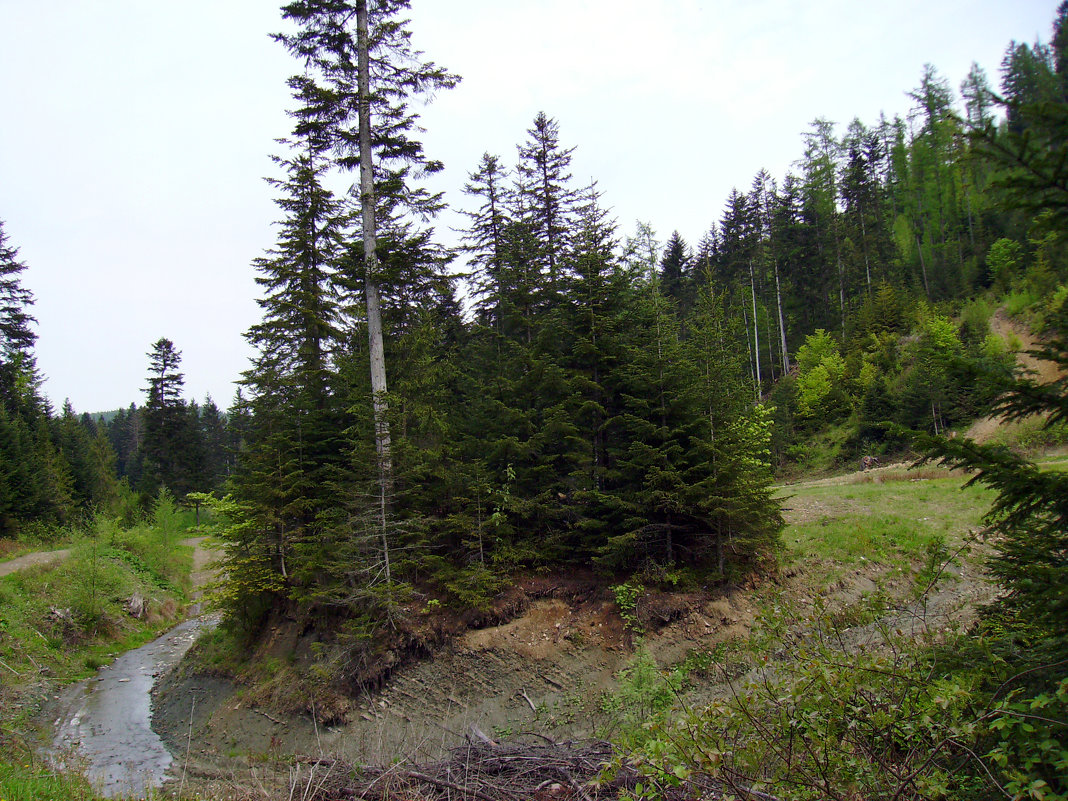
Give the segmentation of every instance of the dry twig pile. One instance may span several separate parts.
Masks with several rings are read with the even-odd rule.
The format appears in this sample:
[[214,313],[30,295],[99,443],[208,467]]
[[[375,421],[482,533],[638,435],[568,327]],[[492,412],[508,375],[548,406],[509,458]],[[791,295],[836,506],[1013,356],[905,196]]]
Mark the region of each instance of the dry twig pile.
[[[618,798],[622,790],[631,790],[642,779],[637,770],[625,765],[617,771],[611,781],[603,781],[603,771],[616,757],[613,746],[604,740],[521,742],[498,743],[476,731],[463,745],[453,749],[446,760],[426,765],[398,764],[388,767],[357,767],[335,760],[320,759],[306,760],[314,767],[301,786],[293,788],[292,798],[304,801],[335,801],[353,799],[372,801],[585,801],[605,801]],[[692,785],[668,793],[665,798],[681,800],[700,797]]]

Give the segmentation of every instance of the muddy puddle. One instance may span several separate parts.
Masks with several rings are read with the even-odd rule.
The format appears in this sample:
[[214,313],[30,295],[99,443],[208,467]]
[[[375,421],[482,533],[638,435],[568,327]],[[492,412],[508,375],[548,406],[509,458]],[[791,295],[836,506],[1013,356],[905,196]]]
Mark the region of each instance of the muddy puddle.
[[62,765],[83,770],[94,786],[107,797],[141,797],[151,788],[161,786],[174,759],[151,726],[151,691],[158,677],[176,665],[202,631],[215,625],[214,619],[201,617],[186,621],[152,642],[124,654],[98,672],[97,676],[67,687],[48,707],[48,719],[54,722],[54,737],[49,751],[51,758]]

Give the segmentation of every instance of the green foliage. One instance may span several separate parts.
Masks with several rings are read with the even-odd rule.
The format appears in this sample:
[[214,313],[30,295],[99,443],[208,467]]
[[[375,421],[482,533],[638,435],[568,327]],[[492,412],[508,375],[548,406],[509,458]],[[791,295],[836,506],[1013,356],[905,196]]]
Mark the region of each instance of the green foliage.
[[166,536],[173,536],[182,526],[179,509],[171,492],[165,487],[161,487],[152,506],[152,520],[155,527]]
[[822,328],[808,337],[798,352],[799,375],[797,379],[797,404],[799,416],[806,418],[834,419],[849,408],[849,398],[845,388],[846,366],[834,338]]
[[[931,548],[947,547],[954,551],[963,544],[958,532],[978,528],[993,494],[977,486],[961,492],[961,479],[955,477],[921,478],[903,469],[899,475],[887,474],[880,477],[880,483],[858,483],[842,486],[808,487],[797,492],[804,498],[804,505],[821,509],[821,514],[813,519],[791,524],[784,532],[784,540],[791,557],[801,559],[822,559],[835,564],[854,565],[864,560],[884,565],[905,568],[929,561]],[[785,506],[795,503],[788,497]]]
[[216,526],[213,536],[223,545],[223,555],[220,566],[223,579],[207,588],[207,597],[210,603],[222,609],[228,620],[244,631],[249,631],[259,622],[269,606],[271,600],[284,590],[282,578],[275,566],[271,545],[261,540],[255,518],[249,505],[237,502],[230,494],[211,503]]
[[1002,238],[992,243],[986,257],[987,266],[995,282],[1004,289],[1010,288],[1017,276],[1017,269],[1022,253],[1022,249],[1018,242],[1006,238]]
[[[145,524],[127,529],[113,520],[99,515],[88,530],[82,532],[68,559],[52,565],[22,570],[0,579],[0,658],[14,670],[29,674],[44,666],[59,678],[75,678],[105,660],[108,653],[127,646],[139,644],[173,621],[188,586],[190,550],[178,543],[183,532],[166,533]],[[135,593],[146,600],[146,616],[140,620],[131,617],[124,606]]]
[[[925,460],[935,460],[976,471],[968,483],[983,483],[999,493],[986,520],[1001,535],[991,567],[1009,592],[1002,603],[1033,623],[1044,626],[1050,638],[1048,644],[1055,653],[1068,654],[1068,566],[1063,558],[1068,546],[1068,477],[1063,472],[1041,471],[1033,464],[997,444],[980,445],[965,439],[956,440],[921,438],[919,443],[926,451]],[[1039,384],[1032,378],[1018,377],[1014,380],[1003,380],[1004,392],[995,410],[1009,420],[1019,420],[1039,412],[1046,413],[1045,426],[1058,426],[1068,421],[1068,378],[1062,377],[1049,384]],[[1064,368],[1068,367],[1068,324],[1062,323],[1061,335],[1040,350],[1043,356]]]
[[485,565],[475,564],[457,570],[455,569],[448,571],[450,575],[443,582],[445,588],[462,608],[484,609],[488,608],[493,598],[504,585],[502,578]]
[[634,634],[640,634],[644,631],[639,618],[637,609],[638,603],[646,590],[640,583],[625,582],[611,587],[618,609],[626,630]]
[[1036,306],[1040,300],[1038,293],[1032,290],[1021,290],[1012,292],[1005,297],[1004,304],[1006,312],[1011,316],[1016,317],[1021,315],[1026,311]]
[[651,653],[644,647],[639,647],[626,666],[617,675],[618,685],[615,690],[602,696],[600,709],[610,717],[609,732],[617,743],[625,748],[630,749],[642,744],[644,723],[670,709],[676,703],[683,681],[681,672],[662,672]]
[[1006,778],[1005,789],[1014,798],[1034,798],[1046,801],[1065,801],[1068,797],[1068,679],[1063,679],[1049,691],[1030,696],[1022,689],[1013,690],[1006,698],[999,701],[983,722],[986,736],[997,743],[986,756],[999,768],[999,772]]
[[[1050,677],[1050,668],[1063,667],[1068,656],[1068,566],[1064,558],[1068,550],[1068,485],[1065,472],[1043,470],[1000,445],[925,437],[918,442],[926,451],[925,460],[937,460],[974,471],[969,483],[983,483],[998,492],[986,521],[999,536],[989,565],[1006,592],[999,602],[987,610],[987,623],[993,627],[992,645],[1004,655],[1005,667],[1017,675],[999,683],[994,695],[1017,682],[1023,683],[996,703],[980,733],[996,742],[987,755],[997,766],[1008,794],[1015,798],[1065,798],[1068,794],[1065,768],[1068,764],[1068,684]],[[1045,385],[1029,377],[1001,378],[1003,391],[995,410],[1009,420],[1019,420],[1043,412],[1045,426],[1059,426],[1068,421],[1068,379],[1062,376],[1068,365],[1068,318],[1062,316],[1056,338],[1036,352],[1061,367],[1062,377]],[[1019,650],[1018,641],[1027,642],[1026,650]]]
[[6,748],[0,742],[0,798],[4,801],[99,801],[102,797],[95,792],[85,777],[74,771],[59,771],[39,756],[20,749]]
[[[788,461],[781,472],[789,476],[820,474],[852,466],[857,456],[853,443],[854,427],[849,420],[823,426],[803,437],[799,437],[785,448],[784,456]],[[883,429],[877,428],[874,433],[869,431],[869,437],[880,434]]]
[[[984,662],[992,657],[982,643],[951,635],[951,640],[936,647],[878,630],[877,640],[843,654],[844,635],[818,609],[812,633],[785,626],[783,616],[798,612],[780,599],[755,622],[747,653],[733,655],[740,663],[728,666],[726,652],[713,659],[689,660],[671,673],[660,671],[647,653],[639,652],[620,676],[620,688],[601,703],[610,715],[623,760],[638,766],[644,777],[637,798],[660,798],[673,787],[714,788],[725,797],[745,798],[754,791],[791,799],[862,798],[985,798],[1001,792],[1012,798],[1064,799],[1068,734],[1068,681],[1058,680],[1050,691],[1031,695],[1021,689],[1000,693],[1022,676],[1012,677],[993,692],[985,684]],[[723,683],[727,689],[702,706],[688,706],[682,693],[693,670],[711,671],[707,679]]]

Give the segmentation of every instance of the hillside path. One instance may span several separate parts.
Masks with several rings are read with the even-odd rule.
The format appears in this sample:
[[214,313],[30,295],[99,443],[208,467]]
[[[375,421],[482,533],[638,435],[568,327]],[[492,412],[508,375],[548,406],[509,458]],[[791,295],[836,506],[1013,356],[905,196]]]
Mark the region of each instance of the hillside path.
[[71,549],[62,549],[58,550],[34,552],[0,563],[0,577],[34,566],[50,564],[60,562],[68,558],[71,553]]
[[[214,578],[215,572],[211,565],[216,556],[215,552],[203,547],[204,535],[183,540],[181,544],[190,546],[194,548],[191,578],[197,599],[200,595],[200,588]],[[48,551],[32,552],[0,563],[0,577],[34,566],[54,564],[65,560],[71,555],[71,548]]]

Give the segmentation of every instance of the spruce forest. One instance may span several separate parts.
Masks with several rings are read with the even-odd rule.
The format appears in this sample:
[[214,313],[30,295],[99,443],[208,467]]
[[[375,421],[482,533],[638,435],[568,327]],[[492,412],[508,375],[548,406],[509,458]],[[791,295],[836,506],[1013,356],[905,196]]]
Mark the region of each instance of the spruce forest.
[[[1010,449],[976,445],[955,434],[995,409],[1016,418],[1048,413],[1043,445],[1065,442],[1065,379],[1045,385],[1013,376],[1015,355],[990,328],[995,314],[1025,322],[1046,345],[1046,357],[1068,368],[1068,1],[1059,7],[1049,43],[1009,43],[996,77],[975,66],[958,88],[928,65],[911,91],[907,117],[811,122],[788,175],[755,174],[751,183],[708,203],[716,222],[694,242],[644,225],[624,231],[597,185],[573,178],[566,121],[538,111],[510,154],[487,153],[467,171],[464,197],[446,198],[427,189],[424,178],[445,168],[420,142],[419,106],[462,80],[413,48],[403,0],[298,0],[281,9],[288,32],[273,37],[292,57],[290,132],[273,157],[277,242],[254,263],[262,317],[245,335],[255,354],[228,410],[184,398],[182,346],[165,338],[147,344],[144,400],[114,412],[79,415],[67,401],[58,413],[42,394],[34,357],[33,296],[22,286],[17,231],[0,229],[0,538],[40,542],[102,514],[135,526],[164,496],[212,519],[223,575],[213,595],[233,649],[250,648],[273,622],[295,620],[343,658],[331,680],[353,692],[383,683],[395,667],[444,643],[425,634],[427,610],[489,620],[518,576],[586,575],[624,598],[626,588],[724,590],[774,578],[783,548],[783,482],[859,468],[861,459],[948,461],[999,494],[989,521],[1003,538],[992,568],[1006,595],[981,617],[982,665],[969,673],[969,692],[997,698],[995,677],[1032,671],[1014,699],[1046,699],[1034,731],[1005,733],[998,777],[963,767],[964,733],[922,753],[957,778],[940,790],[899,776],[899,794],[834,795],[838,798],[1066,798],[1066,612],[1063,580],[1068,550],[1063,473],[1038,473]],[[713,770],[697,745],[688,752],[664,731],[629,744],[652,766],[667,748],[685,771]],[[716,798],[831,798],[815,785],[749,785]],[[447,202],[466,216],[459,247],[443,245],[433,221]],[[631,786],[629,797],[674,797],[664,776]],[[900,730],[901,749],[928,735]]]

